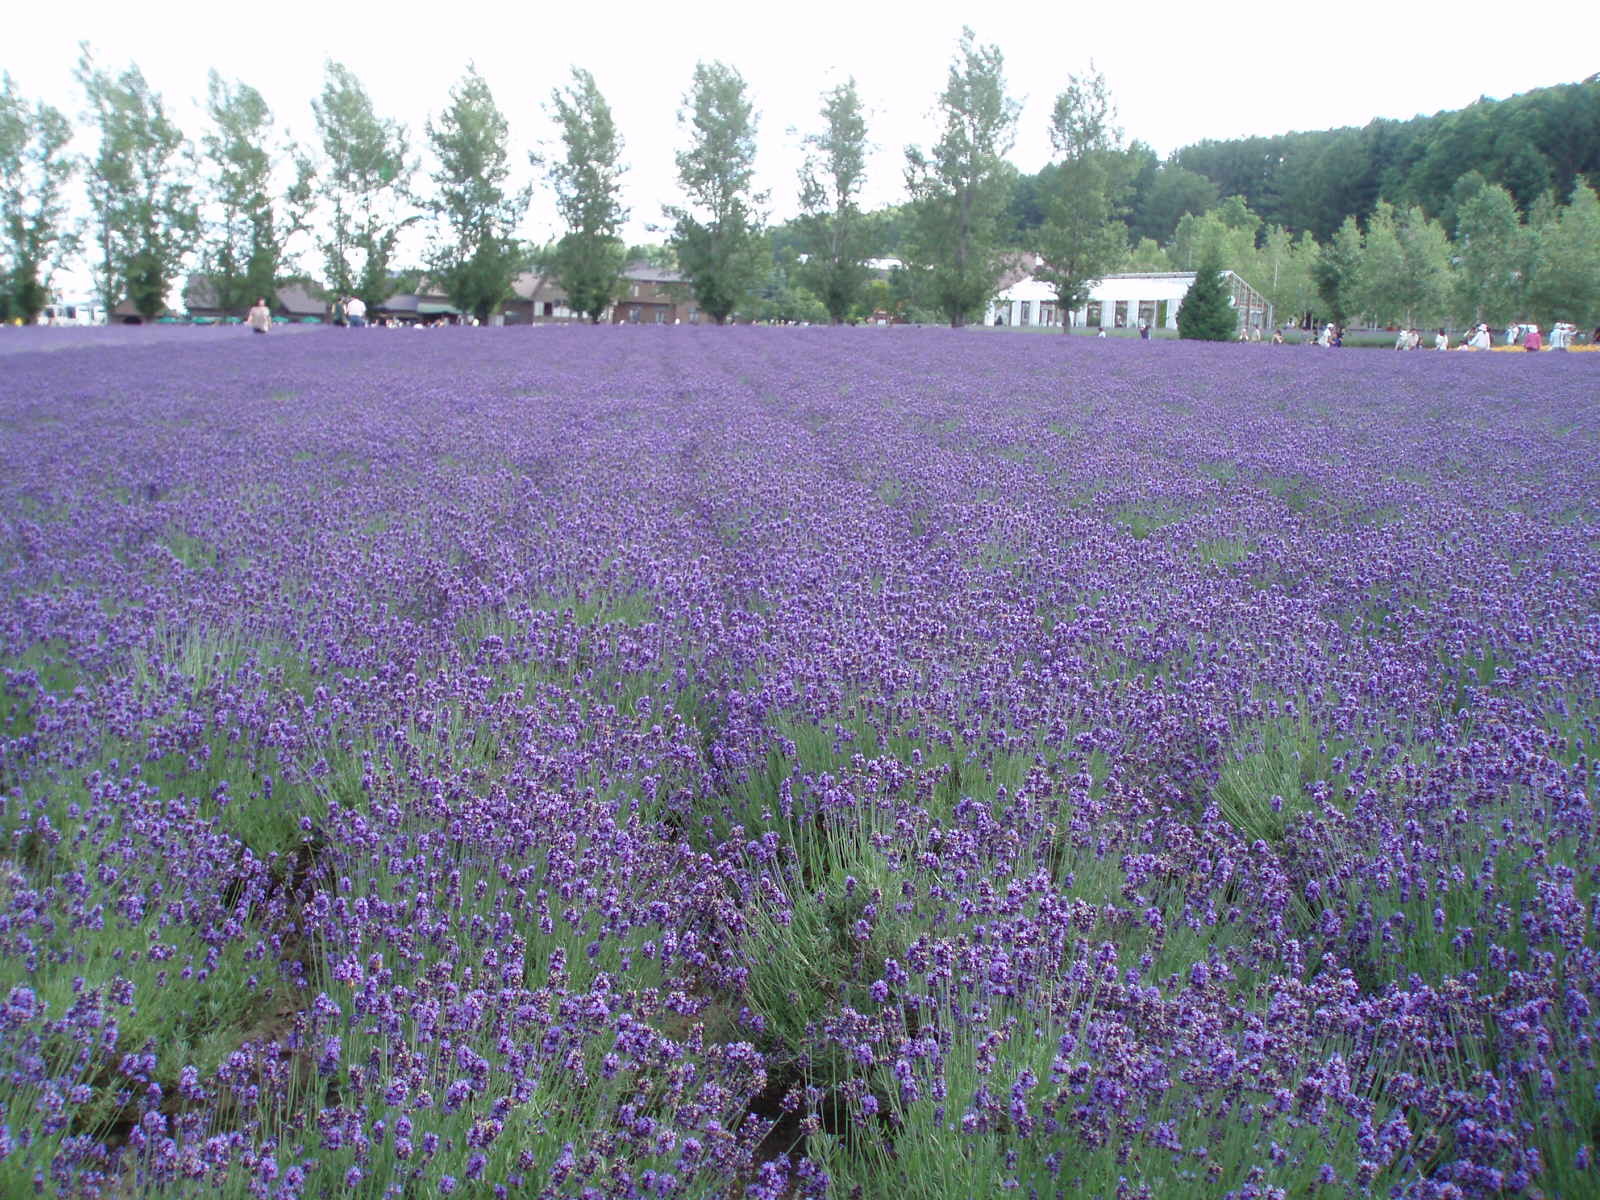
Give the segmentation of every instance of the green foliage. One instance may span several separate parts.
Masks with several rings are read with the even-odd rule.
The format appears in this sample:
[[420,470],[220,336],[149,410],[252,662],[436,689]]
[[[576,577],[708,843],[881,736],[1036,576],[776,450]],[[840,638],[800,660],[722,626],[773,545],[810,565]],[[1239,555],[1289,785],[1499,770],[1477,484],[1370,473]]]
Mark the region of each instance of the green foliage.
[[912,198],[912,228],[908,255],[929,301],[956,327],[966,322],[993,296],[1002,268],[998,247],[999,222],[1015,172],[1003,158],[1011,146],[1020,105],[1005,94],[1002,52],[995,46],[976,46],[972,29],[965,28],[940,101],[945,129],[929,155],[914,146],[907,149],[907,182]]
[[1167,251],[1152,238],[1144,237],[1128,250],[1123,259],[1121,269],[1130,272],[1159,272],[1172,270],[1172,265]]
[[[273,115],[258,90],[242,82],[229,85],[213,70],[209,74],[207,112],[213,127],[202,139],[203,153],[210,166],[209,199],[212,212],[201,246],[203,269],[215,291],[217,306],[241,315],[257,297],[270,296],[286,264],[286,247],[289,239],[306,230],[313,195],[311,162],[291,146],[279,146],[273,137]],[[293,161],[294,180],[281,198],[274,194],[274,172],[285,156]]]
[[1503,187],[1487,184],[1466,200],[1457,213],[1456,314],[1470,321],[1485,321],[1496,325],[1522,316],[1524,283],[1530,266],[1532,243],[1530,233],[1520,222],[1513,197]]
[[323,90],[312,106],[327,163],[322,173],[321,198],[328,207],[326,236],[320,241],[329,286],[339,295],[356,294],[370,305],[379,304],[390,295],[392,263],[401,231],[420,218],[413,211],[408,186],[417,165],[410,158],[406,130],[395,121],[378,118],[363,84],[347,67],[329,60]]
[[443,219],[444,237],[436,237],[429,253],[429,270],[456,306],[484,321],[509,294],[512,281],[526,259],[514,232],[529,203],[530,189],[509,190],[508,124],[481,75],[471,66],[451,94],[451,102],[436,123],[428,123],[427,136],[440,168],[431,176],[437,190],[430,206],[436,218]]
[[97,289],[108,312],[125,296],[146,319],[163,312],[167,289],[197,237],[199,215],[193,197],[192,150],[158,94],[151,90],[137,66],[131,65],[115,77],[96,66],[85,43],[75,75],[85,90],[99,135],[99,145],[86,170],[92,224],[99,259],[94,268]]
[[1362,246],[1361,232],[1354,216],[1346,218],[1330,242],[1321,247],[1311,270],[1318,292],[1336,322],[1342,323],[1359,311],[1361,282]]
[[1552,206],[1536,209],[1537,222],[1533,232],[1536,242],[1534,264],[1526,295],[1528,311],[1546,327],[1557,319],[1572,321],[1584,329],[1600,323],[1600,198],[1592,186],[1578,184],[1569,205],[1558,210]]
[[1178,222],[1170,248],[1170,257],[1180,270],[1192,270],[1208,257],[1216,259],[1222,266],[1242,273],[1254,261],[1260,220],[1238,196],[1232,196],[1204,214],[1185,214]]
[[[1117,216],[1128,183],[1126,158],[1119,149],[1122,132],[1111,124],[1115,115],[1103,74],[1092,70],[1088,76],[1069,75],[1068,87],[1057,97],[1051,120],[1051,143],[1060,160],[1045,201],[1045,219],[1037,237],[1041,263],[1035,275],[1055,288],[1058,303],[1065,312],[1075,311],[1087,301],[1090,286],[1118,265],[1127,252],[1126,228]],[[1063,333],[1070,332],[1070,322],[1062,320]]]
[[557,207],[569,230],[556,245],[550,268],[567,293],[569,306],[595,323],[617,294],[621,271],[630,257],[619,235],[627,213],[621,202],[622,142],[608,104],[588,71],[573,66],[571,83],[564,89],[552,89],[551,107],[560,126],[565,155],[557,161],[531,156],[536,165],[543,165],[556,194]]
[[1318,248],[1309,234],[1303,232],[1297,239],[1281,226],[1275,225],[1268,228],[1245,276],[1272,304],[1281,321],[1287,318],[1298,319],[1316,306],[1317,294],[1312,272]]
[[1218,262],[1212,257],[1200,265],[1193,283],[1181,303],[1177,316],[1179,336],[1184,339],[1222,341],[1231,339],[1237,331],[1237,316],[1229,301],[1229,293]]
[[1382,199],[1366,224],[1366,237],[1362,247],[1362,268],[1357,289],[1362,310],[1381,325],[1411,326],[1443,317],[1450,303],[1450,243],[1438,221],[1430,221],[1416,204],[1401,213]]
[[77,237],[68,224],[68,207],[65,191],[78,164],[65,150],[72,137],[71,123],[59,110],[40,101],[30,107],[16,91],[9,74],[0,74],[0,243],[8,268],[0,277],[6,311],[0,320],[14,315],[30,323],[48,302],[50,278],[63,259],[76,250]]
[[870,232],[857,203],[865,172],[866,124],[853,77],[825,94],[821,113],[826,123],[825,131],[807,136],[808,155],[800,173],[802,216],[795,222],[807,260],[802,274],[834,323],[842,323],[856,305],[870,273],[865,263],[870,251]]
[[[1525,214],[1547,190],[1566,203],[1585,177],[1600,171],[1600,77],[1581,82],[1539,89],[1502,100],[1481,100],[1465,108],[1401,121],[1378,119],[1361,128],[1334,129],[1220,141],[1210,140],[1181,148],[1173,157],[1176,165],[1204,176],[1222,195],[1237,194],[1268,221],[1327,240],[1348,215],[1365,221],[1381,197],[1400,210],[1416,204],[1453,234],[1456,182],[1468,176],[1504,187]],[[1160,238],[1167,232],[1136,230]]]
[[671,242],[684,274],[692,283],[700,306],[720,325],[746,301],[760,271],[761,217],[755,208],[764,198],[751,193],[756,147],[756,116],[739,71],[719,62],[697,63],[690,90],[679,113],[679,123],[690,130],[690,146],[676,155],[680,184],[688,199],[688,207],[665,207],[664,212],[673,223]]
[[1131,232],[1136,237],[1149,237],[1163,243],[1172,237],[1184,215],[1204,213],[1216,205],[1219,193],[1216,185],[1204,177],[1181,166],[1169,164],[1160,168],[1141,194]]

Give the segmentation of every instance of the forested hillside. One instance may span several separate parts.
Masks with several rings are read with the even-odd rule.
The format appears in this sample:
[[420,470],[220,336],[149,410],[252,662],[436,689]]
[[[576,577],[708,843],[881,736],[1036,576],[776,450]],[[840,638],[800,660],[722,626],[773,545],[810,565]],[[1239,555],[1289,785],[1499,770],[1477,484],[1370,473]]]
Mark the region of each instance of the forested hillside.
[[[1381,198],[1401,208],[1417,205],[1454,234],[1457,206],[1485,181],[1505,187],[1525,215],[1540,196],[1553,189],[1560,203],[1568,203],[1579,175],[1600,182],[1600,76],[1580,82],[1543,88],[1501,100],[1483,99],[1465,108],[1406,120],[1376,119],[1364,126],[1227,140],[1207,140],[1181,148],[1163,165],[1149,148],[1135,143],[1129,152],[1139,158],[1127,217],[1133,242],[1145,236],[1166,243],[1184,214],[1206,212],[1218,199],[1237,195],[1269,226],[1274,224],[1327,241],[1348,215],[1364,223]],[[1031,225],[1030,199],[1048,168],[1021,181],[1012,209],[1019,228]]]

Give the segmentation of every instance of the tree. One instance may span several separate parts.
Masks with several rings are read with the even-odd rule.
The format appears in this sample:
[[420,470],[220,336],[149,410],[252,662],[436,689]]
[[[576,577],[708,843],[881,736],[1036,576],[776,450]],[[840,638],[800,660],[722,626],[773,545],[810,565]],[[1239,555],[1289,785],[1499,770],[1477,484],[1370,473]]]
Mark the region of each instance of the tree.
[[1480,188],[1458,209],[1456,247],[1458,266],[1456,274],[1456,313],[1464,319],[1497,325],[1522,316],[1524,283],[1530,266],[1531,237],[1520,221],[1513,197],[1502,187],[1492,184]]
[[1359,307],[1380,324],[1400,324],[1409,329],[1423,319],[1439,317],[1448,306],[1450,246],[1441,226],[1427,219],[1418,205],[1399,213],[1386,201],[1379,203],[1368,221],[1358,276]]
[[64,258],[76,249],[77,237],[67,224],[68,210],[65,189],[76,169],[76,162],[64,152],[73,135],[69,120],[59,110],[41,101],[30,107],[16,91],[9,74],[0,75],[0,244],[4,244],[8,268],[0,279],[0,292],[5,294],[7,314],[31,323],[48,303],[51,277]]
[[543,166],[555,190],[558,209],[569,230],[556,245],[552,260],[552,272],[567,293],[569,306],[596,323],[616,295],[627,252],[619,231],[628,214],[621,202],[622,144],[608,104],[588,71],[573,66],[571,83],[564,89],[552,89],[551,105],[560,127],[565,156],[558,160],[529,156],[536,165]]
[[664,211],[673,224],[671,244],[703,310],[720,325],[747,299],[762,270],[761,218],[755,207],[765,199],[751,194],[756,143],[756,117],[742,76],[733,68],[719,62],[696,64],[691,87],[679,112],[679,123],[690,131],[690,146],[676,155],[679,181],[688,199],[688,207],[667,207]]
[[97,67],[84,44],[76,74],[87,95],[101,141],[86,170],[91,216],[98,254],[94,272],[97,289],[108,312],[126,295],[140,315],[148,319],[163,311],[168,287],[195,242],[199,221],[194,197],[192,152],[181,130],[168,116],[160,95],[151,90],[137,66],[131,65],[115,77]]
[[1216,206],[1219,196],[1217,186],[1205,177],[1183,167],[1169,164],[1160,168],[1142,191],[1131,230],[1134,237],[1150,237],[1162,243],[1171,239],[1181,218],[1187,214],[1201,214]]
[[445,236],[435,238],[427,258],[435,286],[441,286],[453,304],[484,322],[509,294],[513,280],[527,258],[514,234],[530,201],[531,189],[509,190],[508,125],[483,77],[470,64],[464,77],[450,93],[451,102],[436,123],[429,121],[426,134],[439,165],[432,178],[437,190],[429,207],[444,222]]
[[1586,327],[1600,321],[1600,199],[1594,188],[1580,183],[1574,188],[1570,205],[1540,211],[1537,233],[1539,254],[1527,291],[1528,311],[1546,325],[1556,320],[1569,320]]
[[1191,286],[1181,302],[1177,316],[1179,338],[1193,340],[1225,341],[1234,337],[1237,327],[1237,319],[1219,261],[1209,257],[1201,265]]
[[1009,151],[1020,106],[1005,94],[1002,54],[997,46],[976,46],[972,29],[965,27],[940,100],[944,118],[944,133],[928,155],[916,147],[907,147],[907,183],[912,199],[912,231],[908,257],[920,275],[932,305],[956,328],[981,309],[993,295],[1002,269],[997,236],[998,219],[1005,207],[1013,171],[1003,157]]
[[417,220],[408,185],[417,165],[408,159],[409,147],[405,128],[392,120],[378,118],[366,89],[347,67],[329,60],[326,65],[325,87],[312,106],[327,163],[322,175],[321,197],[329,207],[328,232],[321,242],[328,284],[338,295],[356,294],[370,305],[380,304],[390,294],[392,264],[401,232]]
[[[289,239],[306,230],[313,197],[312,164],[306,156],[273,138],[273,115],[258,90],[241,82],[229,86],[214,69],[209,75],[207,111],[213,126],[202,138],[203,155],[210,164],[209,198],[213,215],[202,241],[202,265],[222,310],[242,313],[258,297],[270,296],[287,265],[286,249]],[[292,159],[294,178],[281,200],[274,193],[274,176],[282,159]]]
[[1231,196],[1204,214],[1185,214],[1179,221],[1170,246],[1170,258],[1180,269],[1189,270],[1208,257],[1214,257],[1226,268],[1241,272],[1251,263],[1255,255],[1260,220],[1245,204],[1241,197]]
[[[1060,312],[1070,314],[1087,302],[1090,287],[1117,266],[1127,251],[1127,229],[1118,218],[1121,196],[1126,191],[1128,159],[1120,152],[1121,131],[1113,126],[1114,111],[1103,75],[1092,68],[1087,76],[1070,75],[1067,88],[1057,96],[1051,119],[1051,143],[1060,160],[1045,203],[1045,219],[1037,237],[1041,262],[1035,276],[1054,287]],[[1062,321],[1063,334],[1071,331],[1069,314]]]
[[1329,242],[1321,247],[1312,268],[1312,275],[1319,295],[1327,306],[1332,319],[1341,325],[1360,311],[1361,289],[1360,273],[1362,257],[1362,237],[1355,216],[1346,217]]
[[1246,277],[1267,298],[1282,321],[1291,319],[1297,324],[1304,320],[1315,306],[1317,297],[1312,271],[1318,248],[1308,232],[1294,238],[1282,225],[1272,225],[1267,230],[1255,254]]
[[802,214],[797,222],[802,246],[808,257],[799,274],[824,305],[832,323],[842,324],[856,304],[868,277],[869,229],[857,204],[865,173],[866,126],[854,78],[826,92],[821,113],[827,125],[823,132],[809,135],[804,141],[809,151],[800,173],[800,201]]
[[1122,269],[1131,272],[1165,272],[1173,269],[1168,252],[1152,238],[1145,237],[1141,239],[1125,253],[1121,265]]

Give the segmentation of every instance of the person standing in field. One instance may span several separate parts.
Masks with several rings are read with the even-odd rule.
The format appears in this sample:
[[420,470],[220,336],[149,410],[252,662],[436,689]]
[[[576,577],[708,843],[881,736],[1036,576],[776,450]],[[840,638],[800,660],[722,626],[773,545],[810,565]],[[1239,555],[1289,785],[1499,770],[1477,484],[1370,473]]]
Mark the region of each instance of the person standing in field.
[[346,303],[346,311],[350,327],[364,327],[367,323],[366,315],[367,307],[364,301],[358,296],[351,296]]
[[1437,332],[1434,344],[1434,350],[1449,350],[1449,339],[1445,330],[1441,327]]
[[255,304],[249,311],[247,318],[247,323],[256,334],[264,334],[269,331],[272,320],[270,310],[267,306],[264,298],[258,298]]
[[1526,352],[1539,352],[1542,348],[1542,336],[1537,325],[1529,325],[1524,336],[1523,343]]

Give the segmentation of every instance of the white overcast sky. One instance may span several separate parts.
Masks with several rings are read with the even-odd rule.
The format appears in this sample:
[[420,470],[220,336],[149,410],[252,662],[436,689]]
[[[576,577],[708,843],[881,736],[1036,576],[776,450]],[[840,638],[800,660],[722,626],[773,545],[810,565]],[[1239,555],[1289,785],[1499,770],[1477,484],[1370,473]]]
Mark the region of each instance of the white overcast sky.
[[[631,240],[656,240],[661,204],[676,199],[673,153],[681,141],[675,118],[696,60],[722,59],[743,73],[759,115],[758,176],[776,220],[794,214],[799,135],[816,128],[820,91],[853,74],[869,109],[869,134],[875,146],[866,198],[873,205],[901,198],[903,146],[937,136],[932,112],[964,23],[1004,52],[1009,91],[1024,103],[1012,161],[1031,172],[1048,160],[1048,109],[1069,75],[1093,63],[1106,75],[1128,137],[1148,141],[1161,155],[1194,140],[1364,124],[1375,116],[1402,118],[1586,77],[1599,66],[1591,37],[1551,30],[1542,10],[1476,2],[1406,8],[1323,4],[1035,3],[960,5],[905,0],[737,5],[694,0],[640,5],[624,0],[553,3],[253,0],[220,4],[32,1],[12,6],[0,28],[0,64],[27,97],[47,99],[77,118],[84,105],[72,75],[80,41],[89,41],[101,66],[116,69],[135,61],[191,133],[199,134],[208,67],[258,88],[273,107],[281,127],[306,143],[315,137],[309,102],[320,89],[325,59],[342,61],[360,76],[380,113],[408,124],[415,144],[470,60],[485,77],[509,120],[516,156],[555,134],[542,105],[573,63],[592,70],[626,138]],[[554,232],[553,208],[537,199],[523,232],[542,241]]]

